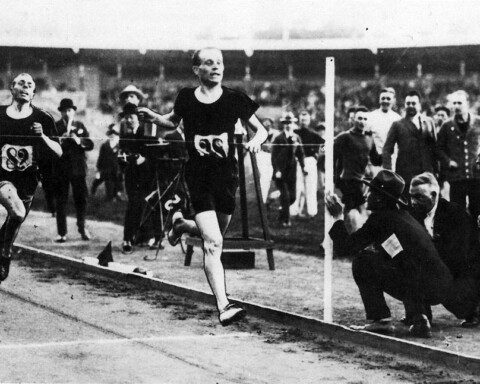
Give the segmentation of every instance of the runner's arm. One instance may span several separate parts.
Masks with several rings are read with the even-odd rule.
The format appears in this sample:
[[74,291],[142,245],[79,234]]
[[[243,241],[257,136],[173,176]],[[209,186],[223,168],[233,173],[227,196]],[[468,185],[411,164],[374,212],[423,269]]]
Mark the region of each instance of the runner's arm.
[[268,132],[255,114],[253,114],[248,121],[245,121],[246,123],[255,133],[254,137],[250,141],[245,144],[245,148],[251,152],[256,153],[260,151],[262,145],[266,140],[268,136]]
[[164,127],[171,129],[176,129],[182,118],[173,111],[164,115],[161,115],[150,109],[145,107],[139,107],[138,110],[140,120],[145,121]]

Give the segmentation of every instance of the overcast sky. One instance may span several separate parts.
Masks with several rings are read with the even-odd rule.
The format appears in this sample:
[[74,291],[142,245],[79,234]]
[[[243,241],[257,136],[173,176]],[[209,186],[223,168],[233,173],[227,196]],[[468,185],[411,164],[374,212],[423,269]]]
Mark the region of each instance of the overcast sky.
[[400,46],[406,46],[453,42],[475,43],[480,40],[480,1],[474,0],[266,0],[84,0],[32,0],[25,2],[14,0],[1,0],[3,10],[0,15],[0,45],[9,45],[82,48],[86,47],[152,49],[156,47],[181,47],[201,37],[250,40],[256,31],[265,31],[273,28],[315,30],[348,30],[355,39],[364,43],[381,41]]

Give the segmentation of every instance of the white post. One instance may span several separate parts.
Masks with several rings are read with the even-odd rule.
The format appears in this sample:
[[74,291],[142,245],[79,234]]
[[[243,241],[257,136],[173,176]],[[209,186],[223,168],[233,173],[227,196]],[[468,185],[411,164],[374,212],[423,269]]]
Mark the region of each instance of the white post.
[[[335,83],[335,61],[333,57],[326,57],[326,64],[325,87],[325,126],[326,130],[325,135],[325,194],[329,193],[333,193],[334,189],[333,174],[333,153],[334,131],[334,105]],[[324,260],[324,321],[329,322],[333,322],[332,297],[332,273],[333,243],[328,233],[333,224],[333,219],[325,207],[324,219],[325,223],[324,230],[324,249],[325,253]]]

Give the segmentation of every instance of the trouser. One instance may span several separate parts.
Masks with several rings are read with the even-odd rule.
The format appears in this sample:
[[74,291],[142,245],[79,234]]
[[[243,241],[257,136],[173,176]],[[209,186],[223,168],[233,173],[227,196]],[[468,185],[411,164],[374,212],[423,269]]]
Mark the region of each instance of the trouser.
[[0,230],[0,257],[11,257],[13,245],[22,224],[28,215],[29,211],[30,211],[33,199],[33,194],[30,196],[25,196],[21,199],[25,208],[25,216],[22,220],[18,219],[14,219],[11,215],[7,215],[6,219],[3,225]]
[[271,162],[271,154],[267,152],[261,151],[256,154],[257,165],[259,173],[259,177],[261,190],[263,202],[266,203],[267,201],[272,179],[273,169]]
[[317,198],[317,187],[318,179],[317,162],[315,158],[311,156],[304,158],[306,175],[304,174],[299,164],[297,167],[297,175],[296,198],[292,213],[293,214],[302,214],[305,207],[306,207],[306,211],[309,216],[314,216],[318,213]]
[[393,264],[389,256],[379,252],[363,251],[355,257],[352,263],[352,270],[354,279],[359,289],[366,313],[367,320],[378,320],[391,317],[391,313],[385,301],[384,292],[404,303],[406,313],[413,317],[429,314],[427,306],[439,304],[445,300],[446,294],[452,282],[451,277],[428,282],[422,272],[413,265],[409,266],[407,262],[402,264]]
[[464,277],[459,277],[454,280],[445,298],[442,303],[444,307],[458,318],[463,320],[473,314],[476,307],[480,302],[480,296],[479,292],[480,284],[479,280],[471,276],[466,276]]
[[276,185],[280,192],[280,197],[281,209],[280,213],[279,220],[283,222],[288,222],[290,219],[290,206],[294,203],[296,195],[296,177],[283,177],[279,179],[275,179]]
[[88,190],[85,176],[65,176],[63,177],[57,177],[56,183],[57,213],[56,218],[58,235],[65,236],[68,232],[67,227],[66,210],[68,201],[69,189],[71,183],[77,221],[77,225],[79,232],[85,231],[85,224]]
[[105,181],[106,200],[110,200],[116,197],[118,193],[122,191],[121,182],[121,177],[111,173],[101,174],[100,179],[94,179],[92,183],[91,190],[91,194],[94,195],[99,186]]
[[475,222],[480,214],[480,180],[463,180],[459,181],[450,181],[450,201],[454,202],[460,205],[465,208],[467,207],[466,201],[467,195],[469,200],[468,209],[471,215],[474,218]]
[[[160,220],[159,203],[153,211],[151,208],[152,204],[147,204],[144,198],[157,188],[156,181],[151,169],[146,166],[138,166],[130,164],[126,169],[125,174],[125,188],[127,196],[127,206],[124,223],[124,241],[129,241],[133,242],[140,239],[138,237],[150,238],[155,236],[157,239],[162,237]],[[152,199],[153,205],[158,200]],[[142,220],[145,221],[142,226]]]
[[42,181],[42,186],[44,193],[47,208],[50,213],[54,214],[56,213],[55,190],[56,190],[55,185],[51,180],[50,176],[49,179],[44,178]]

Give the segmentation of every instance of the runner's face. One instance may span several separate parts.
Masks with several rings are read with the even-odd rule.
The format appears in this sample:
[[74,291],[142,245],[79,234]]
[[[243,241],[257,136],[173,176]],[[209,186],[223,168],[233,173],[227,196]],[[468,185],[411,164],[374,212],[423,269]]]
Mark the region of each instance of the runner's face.
[[213,85],[221,83],[223,76],[224,69],[223,58],[222,54],[219,50],[213,49],[206,49],[200,52],[200,58],[201,62],[199,66],[194,66],[194,71],[197,76],[202,84]]
[[35,92],[35,83],[30,75],[23,74],[16,77],[13,82],[11,88],[11,92],[14,100],[25,103],[31,102],[34,96]]

